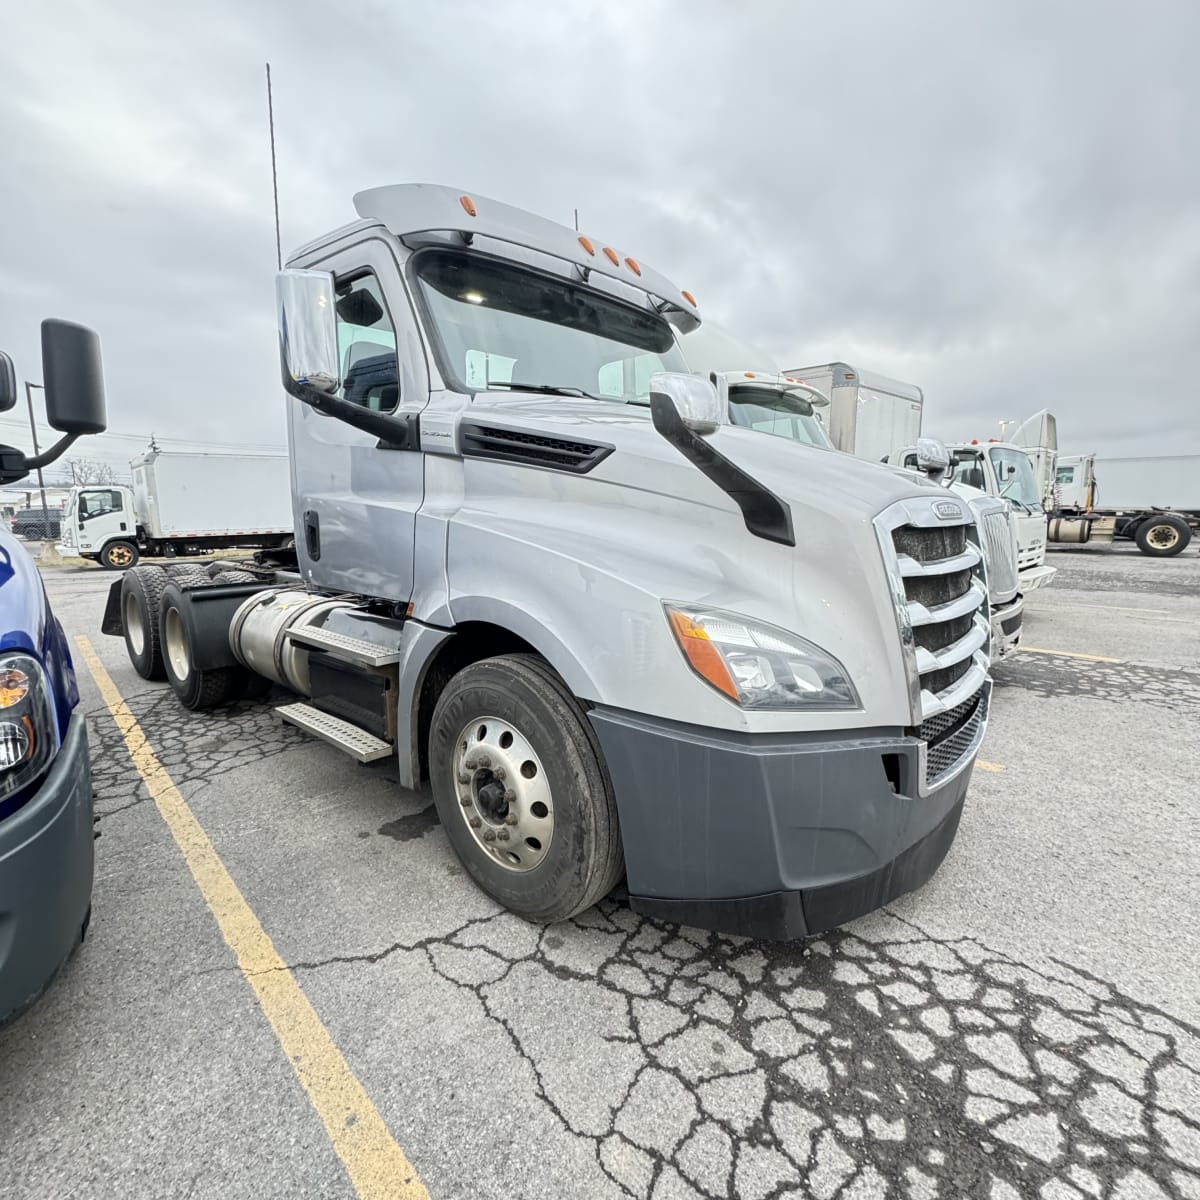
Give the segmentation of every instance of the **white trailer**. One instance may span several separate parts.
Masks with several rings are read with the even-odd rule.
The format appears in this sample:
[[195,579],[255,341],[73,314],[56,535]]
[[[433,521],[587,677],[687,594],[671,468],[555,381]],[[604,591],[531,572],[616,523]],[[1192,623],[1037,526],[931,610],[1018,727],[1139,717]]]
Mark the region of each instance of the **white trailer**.
[[131,463],[133,486],[84,486],[73,489],[64,514],[59,553],[98,560],[109,569],[124,569],[135,564],[141,555],[168,556],[242,547],[271,548],[292,544],[294,534],[288,457],[281,455],[182,453],[153,450]]
[[828,423],[830,437],[836,447],[857,457],[876,462],[885,461],[895,448],[912,444],[920,436],[923,410],[922,388],[839,362],[785,370],[784,375],[796,378],[829,398]]
[[1059,457],[1055,481],[1055,498],[1048,535],[1051,542],[1104,544],[1119,539],[1134,540],[1142,552],[1150,556],[1165,557],[1181,553],[1200,529],[1200,455],[1131,457],[1100,457],[1093,455]]

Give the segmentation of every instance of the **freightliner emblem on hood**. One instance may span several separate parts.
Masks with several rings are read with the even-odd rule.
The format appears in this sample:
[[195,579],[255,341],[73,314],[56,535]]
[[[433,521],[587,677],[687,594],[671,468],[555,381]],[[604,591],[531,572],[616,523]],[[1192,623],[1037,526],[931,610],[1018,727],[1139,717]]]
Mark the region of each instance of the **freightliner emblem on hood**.
[[962,509],[956,502],[945,500],[934,501],[933,507],[935,514],[939,519],[946,520],[961,519],[963,515]]

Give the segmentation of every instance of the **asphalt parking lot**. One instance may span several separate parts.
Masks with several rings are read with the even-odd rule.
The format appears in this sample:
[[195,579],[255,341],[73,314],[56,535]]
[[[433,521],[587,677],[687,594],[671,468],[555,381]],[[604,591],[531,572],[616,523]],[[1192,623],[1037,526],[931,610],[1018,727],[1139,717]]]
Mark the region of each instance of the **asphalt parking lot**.
[[[874,1197],[1200,1197],[1200,733],[1200,554],[1150,561],[1130,549],[1058,551],[1059,579],[1028,600],[1024,654],[997,667],[992,720],[956,843],[939,873],[923,890],[808,946],[755,943],[654,923],[613,901],[567,925],[536,929],[496,909],[460,871],[426,797],[400,791],[388,766],[363,768],[279,721],[266,703],[195,715],[133,673],[121,642],[98,634],[109,574],[95,569],[46,569],[47,592],[70,637],[88,637],[101,670],[80,646],[75,660],[91,729],[100,835],[92,932],[50,994],[0,1037],[0,1195],[18,1197],[372,1197],[497,1198]],[[221,934],[250,924],[267,935],[282,963],[247,969]],[[336,1061],[350,1096],[344,1132],[322,1122],[323,1064]],[[282,1029],[264,978],[295,981],[288,1012],[310,1005],[314,1023]],[[223,863],[231,883],[203,891],[196,858]],[[193,815],[202,833],[181,844],[163,812]],[[113,688],[129,711],[120,729],[112,713]],[[384,1135],[350,1145],[356,1125]]]

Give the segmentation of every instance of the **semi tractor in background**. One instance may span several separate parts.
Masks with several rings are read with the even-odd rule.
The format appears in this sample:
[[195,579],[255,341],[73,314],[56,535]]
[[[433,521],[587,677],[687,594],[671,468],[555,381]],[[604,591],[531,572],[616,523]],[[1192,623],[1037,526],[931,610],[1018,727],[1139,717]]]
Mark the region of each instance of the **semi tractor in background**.
[[298,695],[280,714],[361,762],[392,758],[405,788],[429,779],[443,829],[473,880],[499,903],[535,922],[563,919],[597,902],[624,874],[633,908],[658,917],[744,934],[786,939],[833,927],[920,885],[939,865],[953,839],[988,716],[990,681],[983,555],[969,507],[929,481],[730,423],[728,406],[711,382],[689,373],[678,340],[701,323],[694,298],[642,262],[583,234],[501,203],[435,185],[375,188],[354,197],[360,219],[297,250],[276,282],[297,543],[288,566],[281,550],[240,568],[137,565],[111,586],[102,630],[124,638],[134,667],[147,679],[165,676],[184,706],[199,710],[272,682]]
[[95,560],[108,569],[123,570],[136,564],[141,555],[160,556],[192,555],[221,549],[281,547],[293,543],[293,529],[288,458],[284,455],[168,452],[153,449],[131,463],[132,487],[111,485],[74,487],[65,506],[58,553]]
[[1093,454],[1062,457],[1057,460],[1054,498],[1047,532],[1051,542],[1107,544],[1119,539],[1133,540],[1144,555],[1164,557],[1180,554],[1200,530],[1200,455],[1133,457],[1101,457]]
[[[36,565],[20,543],[0,523],[0,1026],[17,1016],[37,999],[83,940],[90,919],[94,866],[93,794],[86,720],[82,711],[68,641],[50,606]],[[64,435],[50,449],[30,457],[13,446],[0,446],[0,486],[11,483],[57,460],[80,436],[103,432],[106,424],[99,341],[94,332],[64,320],[47,320],[41,325],[42,374],[48,426]],[[11,410],[18,400],[16,372],[10,357],[0,352],[0,412]]]
[[[924,396],[921,388],[840,362],[788,369],[785,374],[814,387],[830,400],[825,420],[835,448],[860,458],[918,470],[917,441],[922,432]],[[1045,563],[1046,524],[1030,449],[1023,445],[996,442],[982,445],[977,442],[949,443],[953,480],[1008,504],[1018,549],[1019,592],[1023,595],[1050,582],[1057,570]],[[1040,430],[1043,413],[1022,426]],[[1020,627],[1014,612],[1006,620],[1011,632]],[[1053,431],[1053,418],[1046,415]]]

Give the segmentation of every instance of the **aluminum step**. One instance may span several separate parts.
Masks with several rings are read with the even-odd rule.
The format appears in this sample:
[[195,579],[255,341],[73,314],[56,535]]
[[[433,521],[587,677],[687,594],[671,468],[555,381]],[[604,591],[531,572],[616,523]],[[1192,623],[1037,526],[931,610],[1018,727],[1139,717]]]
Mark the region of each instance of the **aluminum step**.
[[341,750],[362,763],[372,762],[389,756],[394,753],[394,747],[389,743],[345,720],[322,711],[310,704],[298,702],[276,708],[276,712],[287,722],[299,727]]
[[401,656],[400,651],[378,646],[365,640],[317,627],[288,630],[286,636],[293,642],[328,652],[338,659],[369,667],[379,667],[399,663]]

